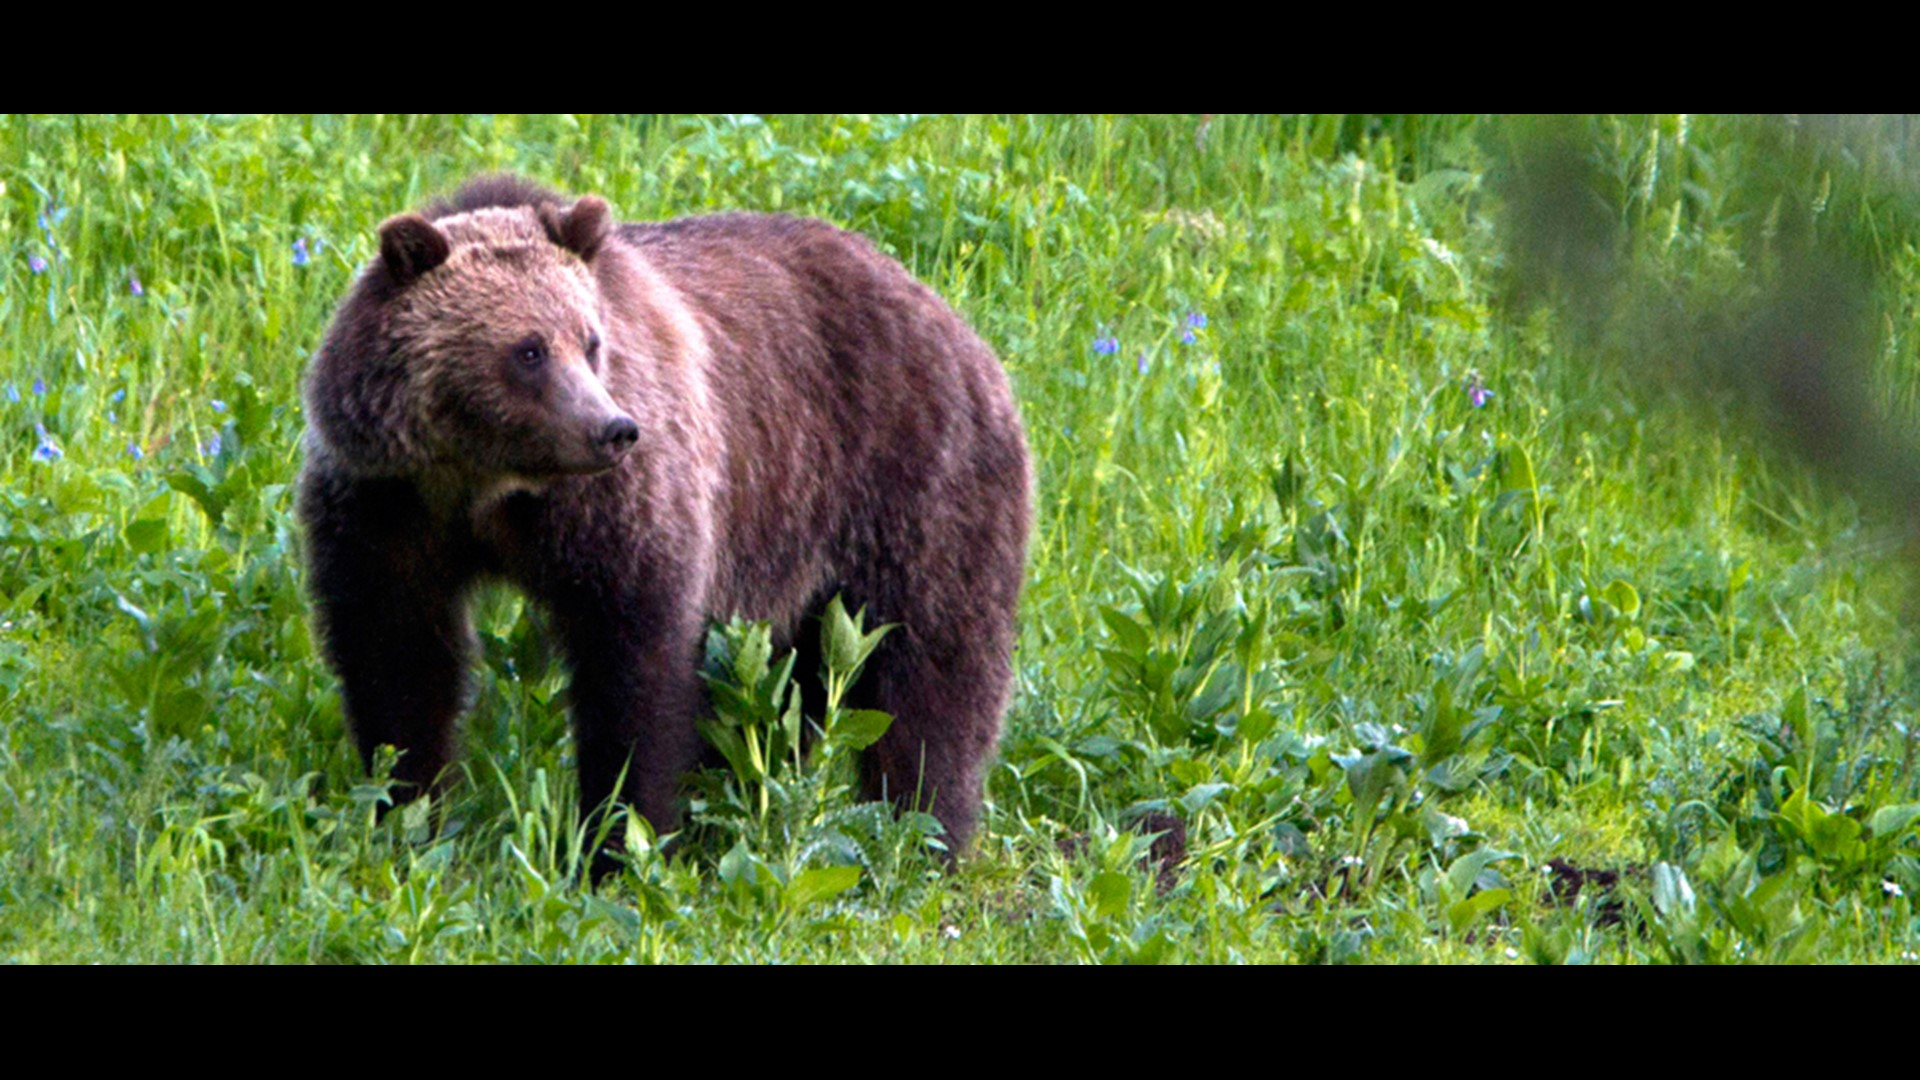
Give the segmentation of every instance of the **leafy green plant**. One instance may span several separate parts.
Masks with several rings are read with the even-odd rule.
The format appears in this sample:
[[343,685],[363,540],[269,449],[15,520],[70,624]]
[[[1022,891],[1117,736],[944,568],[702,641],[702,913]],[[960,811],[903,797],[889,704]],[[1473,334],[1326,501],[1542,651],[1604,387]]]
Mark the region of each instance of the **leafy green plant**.
[[1114,695],[1124,713],[1162,744],[1206,746],[1235,735],[1257,744],[1275,725],[1266,703],[1280,684],[1276,673],[1259,665],[1267,651],[1269,608],[1264,604],[1244,605],[1236,580],[1237,568],[1231,565],[1203,571],[1184,583],[1166,574],[1149,574],[1122,566],[1138,600],[1138,611],[1132,614],[1110,605],[1101,608],[1100,614],[1111,636],[1111,643],[1099,650]]
[[1081,860],[1083,869],[1051,874],[1047,883],[1052,916],[1060,920],[1086,962],[1148,964],[1164,962],[1171,952],[1173,928],[1165,918],[1148,913],[1142,895],[1152,888],[1141,884],[1133,870],[1147,851],[1152,838],[1108,829],[1099,836],[1098,849]]
[[893,719],[882,712],[845,708],[846,695],[870,655],[893,626],[888,624],[863,633],[864,611],[849,615],[837,596],[824,609],[820,629],[825,713],[816,719],[803,716],[803,696],[794,680],[795,650],[773,665],[770,626],[735,620],[710,632],[705,675],[710,691],[714,716],[700,722],[701,733],[725,758],[732,775],[719,794],[724,804],[746,813],[756,840],[790,839],[793,829],[820,823],[830,803],[850,790],[850,777],[843,763],[884,736]]
[[804,715],[804,698],[795,673],[796,650],[774,661],[770,626],[736,620],[709,633],[706,672],[714,715],[700,723],[702,733],[728,763],[726,774],[706,773],[694,809],[696,821],[735,839],[717,866],[722,881],[736,903],[751,902],[789,912],[803,910],[852,888],[866,871],[882,871],[890,879],[917,846],[938,849],[938,823],[929,815],[912,811],[893,821],[888,806],[850,803],[854,756],[883,737],[893,719],[885,713],[846,707],[847,696],[868,659],[893,625],[866,630],[864,610],[849,614],[838,596],[825,607],[819,625],[821,670],[799,676],[819,678],[825,710],[818,718]]

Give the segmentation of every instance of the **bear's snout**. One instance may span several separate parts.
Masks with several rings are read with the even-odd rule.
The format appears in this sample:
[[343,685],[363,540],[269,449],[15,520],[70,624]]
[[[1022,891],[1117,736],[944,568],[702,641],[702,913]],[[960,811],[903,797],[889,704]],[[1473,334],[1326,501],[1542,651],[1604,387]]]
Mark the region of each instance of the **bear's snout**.
[[618,416],[606,424],[599,437],[598,445],[602,452],[614,457],[622,455],[636,443],[639,437],[639,428],[634,420],[626,416]]

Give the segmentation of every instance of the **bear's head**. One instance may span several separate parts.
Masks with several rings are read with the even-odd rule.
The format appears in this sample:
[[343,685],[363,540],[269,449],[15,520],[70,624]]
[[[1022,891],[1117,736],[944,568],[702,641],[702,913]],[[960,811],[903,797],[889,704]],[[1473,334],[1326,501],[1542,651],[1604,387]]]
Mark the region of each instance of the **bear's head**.
[[380,254],[338,313],[308,385],[309,410],[326,448],[363,472],[414,473],[437,468],[485,478],[540,478],[602,471],[614,467],[639,438],[639,426],[608,390],[608,320],[593,267],[611,233],[610,211],[605,201],[588,195],[574,203],[484,207],[431,220],[417,213],[392,217],[379,228]]

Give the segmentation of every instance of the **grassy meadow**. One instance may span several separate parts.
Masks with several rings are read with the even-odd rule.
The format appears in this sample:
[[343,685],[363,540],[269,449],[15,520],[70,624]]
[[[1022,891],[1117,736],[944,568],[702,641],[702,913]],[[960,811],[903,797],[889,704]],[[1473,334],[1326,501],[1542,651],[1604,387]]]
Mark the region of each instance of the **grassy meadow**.
[[[11,118],[0,120],[0,958],[17,962],[1913,962],[1920,957],[1920,797],[1909,548],[1873,493],[1782,451],[1729,390],[1692,371],[1685,342],[1602,328],[1575,288],[1524,288],[1511,124],[1483,118]],[[691,824],[670,847],[628,820],[629,867],[595,891],[582,884],[563,674],[516,594],[484,595],[463,770],[437,830],[423,806],[374,820],[387,788],[361,771],[310,630],[290,494],[300,461],[300,372],[386,216],[497,168],[606,198],[630,220],[742,208],[817,215],[867,234],[950,300],[1002,356],[1022,404],[1039,483],[1015,691],[977,849],[949,874],[927,823],[854,803],[848,772],[860,717],[833,717],[811,756],[775,753],[693,777]],[[1897,432],[1920,385],[1910,327],[1920,290],[1903,191],[1862,154],[1769,180],[1749,122],[1657,117],[1577,122],[1585,206],[1617,229],[1617,274],[1676,304],[1752,294],[1783,273],[1770,245],[1810,206],[1871,272],[1871,416]],[[717,725],[737,741],[781,748],[780,663],[739,627],[712,638]]]

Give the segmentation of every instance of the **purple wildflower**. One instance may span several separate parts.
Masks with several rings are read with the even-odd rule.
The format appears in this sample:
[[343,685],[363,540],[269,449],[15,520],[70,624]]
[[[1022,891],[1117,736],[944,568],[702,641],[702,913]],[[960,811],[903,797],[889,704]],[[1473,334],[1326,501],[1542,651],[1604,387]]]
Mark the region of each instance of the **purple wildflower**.
[[47,392],[46,385],[42,379],[36,378],[33,383],[31,389],[34,394],[44,396]]
[[137,443],[133,442],[129,442],[127,446],[127,452],[130,457],[137,461],[143,459],[145,455]]
[[216,457],[220,455],[222,448],[222,438],[220,432],[215,432],[202,448],[204,456],[211,457]]
[[1096,337],[1093,346],[1094,352],[1099,355],[1111,355],[1117,353],[1119,349],[1117,338],[1111,335]]
[[129,291],[132,296],[139,297],[144,296],[144,288],[136,272],[130,271],[129,276]]
[[1494,394],[1483,385],[1480,374],[1475,372],[1470,375],[1465,390],[1473,408],[1483,408]]
[[294,266],[306,266],[311,262],[306,240],[303,236],[295,240],[292,246],[292,261]]
[[42,424],[36,424],[35,429],[40,441],[32,456],[36,460],[49,463],[58,459],[63,456],[63,452],[53,442]]
[[40,226],[46,231],[50,233],[54,227],[60,224],[69,213],[69,208],[49,206],[41,212],[38,218]]
[[48,268],[48,263],[46,259],[38,255],[34,255],[29,257],[29,267],[31,272],[37,275],[45,272]]
[[126,390],[122,388],[113,393],[110,397],[110,401],[115,404],[122,402],[126,395]]
[[1192,329],[1203,329],[1207,327],[1208,323],[1207,316],[1203,313],[1195,311],[1188,314],[1186,321],[1186,325]]
[[1137,370],[1140,375],[1145,375],[1149,369],[1148,353],[1142,349],[1137,356]]
[[223,400],[217,399],[213,399],[209,402],[212,408],[216,413],[223,413],[227,410],[227,405]]
[[1182,344],[1194,344],[1197,339],[1195,331],[1189,327],[1182,332],[1181,340]]

